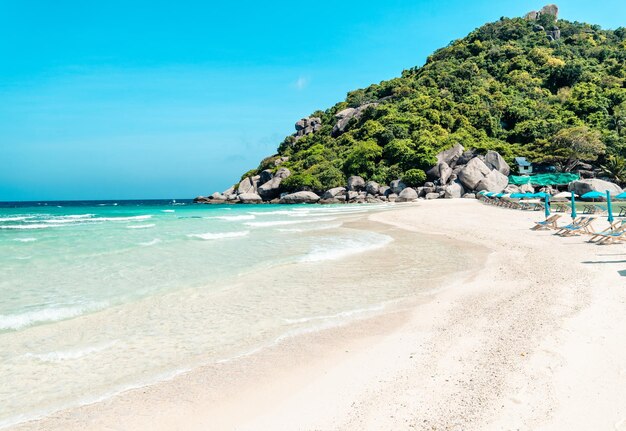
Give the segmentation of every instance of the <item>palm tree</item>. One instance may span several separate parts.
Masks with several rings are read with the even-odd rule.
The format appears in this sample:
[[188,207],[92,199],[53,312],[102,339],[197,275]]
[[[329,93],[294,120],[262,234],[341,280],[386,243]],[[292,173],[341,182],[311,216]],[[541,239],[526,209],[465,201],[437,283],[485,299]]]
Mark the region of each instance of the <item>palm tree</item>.
[[604,173],[610,178],[614,180],[618,183],[623,184],[626,180],[626,159],[618,156],[611,155],[607,157],[607,158],[605,163],[600,165],[600,167]]

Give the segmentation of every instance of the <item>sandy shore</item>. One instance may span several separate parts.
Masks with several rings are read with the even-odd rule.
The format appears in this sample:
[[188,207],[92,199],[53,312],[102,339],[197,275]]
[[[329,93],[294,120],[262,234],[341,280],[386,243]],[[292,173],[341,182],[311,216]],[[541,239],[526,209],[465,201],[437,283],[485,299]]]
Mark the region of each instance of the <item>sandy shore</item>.
[[[548,233],[528,230],[543,214],[489,207],[472,200],[456,199],[397,205],[399,209],[371,215],[369,223],[406,231],[434,234],[472,253],[474,271],[463,271],[445,279],[440,289],[385,314],[343,326],[293,338],[261,353],[187,373],[167,382],[127,392],[105,401],[56,414],[39,421],[24,424],[14,429],[167,430],[600,430],[626,430],[626,245],[596,246],[579,237],[561,238]],[[455,272],[460,263],[450,261],[450,272]],[[388,249],[374,251],[383,257]]]

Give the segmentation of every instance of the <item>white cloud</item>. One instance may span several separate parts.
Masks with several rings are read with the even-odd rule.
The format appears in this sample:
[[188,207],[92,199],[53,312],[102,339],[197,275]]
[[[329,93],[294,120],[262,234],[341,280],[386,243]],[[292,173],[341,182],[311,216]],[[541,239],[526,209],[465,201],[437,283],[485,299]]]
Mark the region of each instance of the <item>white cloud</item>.
[[309,79],[307,77],[301,76],[295,81],[294,85],[297,90],[302,90],[307,87],[309,83]]

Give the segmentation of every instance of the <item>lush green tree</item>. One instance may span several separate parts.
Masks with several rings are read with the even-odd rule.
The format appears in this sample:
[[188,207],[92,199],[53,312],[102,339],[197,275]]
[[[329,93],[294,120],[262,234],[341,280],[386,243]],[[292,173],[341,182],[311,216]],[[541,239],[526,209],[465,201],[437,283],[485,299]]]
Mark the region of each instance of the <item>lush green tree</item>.
[[410,169],[402,175],[402,179],[407,185],[412,186],[419,186],[423,185],[427,178],[426,174],[423,170],[419,169]]
[[366,178],[370,178],[375,173],[377,160],[378,162],[382,155],[382,149],[375,141],[366,141],[364,142],[358,142],[350,151],[346,156],[343,168],[346,175],[358,175]]
[[554,136],[552,146],[552,159],[562,163],[564,172],[568,172],[572,170],[582,161],[595,161],[600,155],[604,153],[606,148],[600,137],[599,133],[584,126],[563,129]]

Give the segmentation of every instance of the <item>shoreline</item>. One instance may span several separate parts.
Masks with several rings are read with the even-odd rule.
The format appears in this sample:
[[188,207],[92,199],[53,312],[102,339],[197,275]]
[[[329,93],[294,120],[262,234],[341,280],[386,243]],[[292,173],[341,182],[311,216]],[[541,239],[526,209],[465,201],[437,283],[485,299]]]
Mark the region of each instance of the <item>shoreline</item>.
[[[593,296],[589,290],[601,278],[607,287],[619,284],[619,277],[590,269],[574,272],[582,284],[563,274],[543,291],[536,284],[555,277],[554,264],[545,261],[549,246],[558,252],[577,249],[567,255],[575,261],[563,264],[572,272],[581,269],[575,258],[607,248],[583,243],[580,238],[558,238],[528,229],[540,215],[484,206],[475,201],[453,200],[414,205],[405,204],[393,210],[369,215],[369,222],[431,235],[474,249],[477,262],[481,251],[490,250],[483,266],[445,280],[442,287],[395,310],[330,329],[293,337],[261,352],[222,364],[203,367],[162,383],[130,391],[98,403],[64,411],[38,421],[24,423],[8,429],[82,429],[106,429],[116,423],[123,429],[268,429],[395,429],[409,425],[416,429],[449,429],[471,425],[473,429],[505,429],[523,424],[519,429],[537,429],[535,425],[548,425],[558,406],[556,394],[561,390],[554,377],[542,375],[546,360],[542,355],[543,345],[563,336],[561,326],[588,310]],[[581,349],[574,339],[565,344],[551,345],[549,350]],[[538,397],[539,383],[548,381],[550,390]],[[530,276],[510,258],[535,269]],[[626,416],[625,410],[617,408],[612,416]],[[613,396],[623,395],[625,391],[615,387]],[[486,227],[484,221],[491,216],[494,222]],[[623,341],[616,346],[626,352]],[[523,388],[528,399],[518,395]],[[566,292],[573,282],[574,292]],[[618,385],[620,375],[612,377]],[[500,237],[509,236],[512,244]],[[499,422],[501,427],[489,427]]]

